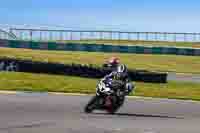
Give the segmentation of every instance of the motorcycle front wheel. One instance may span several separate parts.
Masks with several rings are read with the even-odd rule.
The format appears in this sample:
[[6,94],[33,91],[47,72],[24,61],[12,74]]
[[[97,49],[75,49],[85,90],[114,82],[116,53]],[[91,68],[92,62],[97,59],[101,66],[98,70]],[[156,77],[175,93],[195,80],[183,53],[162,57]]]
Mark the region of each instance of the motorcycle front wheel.
[[85,113],[90,113],[94,110],[96,106],[97,96],[93,96],[85,107],[84,109]]

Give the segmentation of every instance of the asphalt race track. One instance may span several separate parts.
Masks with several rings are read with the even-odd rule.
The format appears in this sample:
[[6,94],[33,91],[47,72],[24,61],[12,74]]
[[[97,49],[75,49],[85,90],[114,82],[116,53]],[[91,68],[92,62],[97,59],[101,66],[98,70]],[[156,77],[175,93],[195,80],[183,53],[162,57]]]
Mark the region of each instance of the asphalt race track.
[[23,93],[19,94],[0,94],[0,133],[200,133],[200,102],[184,101],[171,100],[161,99],[154,99],[132,98],[127,100],[123,108],[115,115],[109,115],[102,112],[96,112],[92,114],[86,114],[82,111],[84,106],[91,96],[66,96],[62,95],[40,94],[28,94]]

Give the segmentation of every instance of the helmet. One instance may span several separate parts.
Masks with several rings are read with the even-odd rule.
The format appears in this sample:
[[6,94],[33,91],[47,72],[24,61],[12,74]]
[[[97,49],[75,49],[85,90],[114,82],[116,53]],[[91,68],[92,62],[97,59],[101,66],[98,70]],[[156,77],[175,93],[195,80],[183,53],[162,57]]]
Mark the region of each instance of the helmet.
[[117,72],[122,73],[128,72],[127,71],[127,67],[123,64],[119,65],[117,68]]
[[119,64],[120,63],[119,58],[115,57],[111,57],[108,62],[110,64]]

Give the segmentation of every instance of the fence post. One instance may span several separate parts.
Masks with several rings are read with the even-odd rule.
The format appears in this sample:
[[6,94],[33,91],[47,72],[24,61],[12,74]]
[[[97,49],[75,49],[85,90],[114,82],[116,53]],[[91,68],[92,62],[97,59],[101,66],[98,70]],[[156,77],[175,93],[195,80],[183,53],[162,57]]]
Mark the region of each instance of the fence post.
[[197,41],[196,40],[196,33],[194,33],[192,34],[193,38],[193,42]]
[[50,33],[49,37],[52,42],[52,32],[50,30],[50,32],[49,35]]
[[122,33],[118,32],[118,39],[120,42],[121,38],[121,34]]
[[156,31],[154,34],[155,34],[155,41],[157,41],[158,40]]
[[164,36],[164,41],[167,41],[167,33],[165,31]]
[[100,32],[100,40],[103,40],[103,32]]
[[[91,39],[95,39],[92,37],[94,37],[94,32],[89,32],[91,38],[87,38],[87,40]],[[94,38],[96,39],[98,38]]]
[[146,34],[146,38],[147,42],[149,39],[148,35],[149,37],[148,32],[144,33]]
[[200,41],[200,33],[198,33],[198,42],[200,42],[199,39]]
[[30,38],[32,42],[33,36],[33,32],[34,31],[30,30]]
[[23,41],[22,35],[22,31],[19,31],[21,41],[22,39]]
[[[9,30],[9,34],[13,34],[11,27]],[[10,39],[9,37],[8,39]]]
[[187,40],[187,37],[185,32],[184,34],[184,42],[188,41]]
[[137,41],[141,40],[140,39],[140,33],[139,32],[135,33],[137,34]]
[[174,42],[176,42],[177,41],[176,34],[175,32],[174,34]]
[[82,32],[80,30],[80,36],[79,40],[82,40]]
[[65,40],[63,38],[63,34],[64,33],[60,32],[60,41],[61,41]]
[[73,40],[73,32],[71,30],[70,35],[70,40]]
[[110,39],[113,40],[112,34],[112,30],[110,33]]
[[131,33],[128,33],[128,40],[131,40],[131,35],[130,37]]

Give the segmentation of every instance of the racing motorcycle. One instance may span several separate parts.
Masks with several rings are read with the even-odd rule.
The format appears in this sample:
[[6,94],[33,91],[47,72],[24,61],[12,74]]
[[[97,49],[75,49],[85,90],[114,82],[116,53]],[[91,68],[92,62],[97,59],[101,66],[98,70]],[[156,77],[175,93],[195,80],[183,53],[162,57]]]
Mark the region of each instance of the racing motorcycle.
[[122,81],[110,79],[106,79],[108,80],[100,80],[96,88],[96,95],[92,97],[88,103],[85,107],[85,111],[86,113],[90,113],[94,110],[104,110],[111,114],[113,114],[123,105],[125,98],[124,84]]

